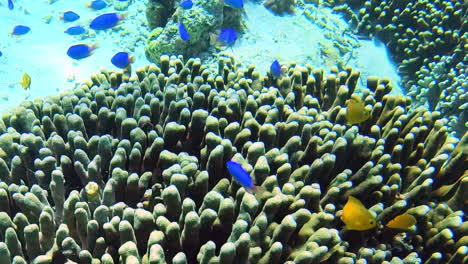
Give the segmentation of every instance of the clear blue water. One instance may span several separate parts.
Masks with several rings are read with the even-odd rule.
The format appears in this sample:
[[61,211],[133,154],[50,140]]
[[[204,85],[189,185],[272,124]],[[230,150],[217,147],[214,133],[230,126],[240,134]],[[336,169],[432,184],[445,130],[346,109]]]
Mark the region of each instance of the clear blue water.
[[[0,50],[3,54],[0,58],[0,112],[8,111],[22,100],[45,96],[76,87],[93,73],[103,68],[117,69],[110,61],[113,55],[120,51],[127,51],[135,57],[134,68],[149,64],[143,52],[149,31],[144,11],[146,1],[131,1],[129,7],[123,10],[116,10],[111,0],[107,8],[97,11],[86,7],[88,0],[58,0],[50,3],[44,0],[37,1],[21,0],[14,1],[15,6],[14,10],[9,10],[5,0],[0,4]],[[245,7],[247,30],[232,47],[217,51],[209,51],[199,55],[206,61],[220,53],[226,52],[235,56],[236,60],[246,66],[254,64],[265,73],[272,61],[276,59],[284,62],[295,61],[301,64],[309,63],[315,67],[327,69],[337,64],[336,50],[333,50],[333,31],[344,32],[349,26],[340,15],[332,13],[330,9],[322,7],[317,17],[328,24],[329,28],[323,28],[306,17],[299,7],[294,14],[279,17],[275,15],[259,3],[246,1]],[[351,35],[345,38],[354,48],[353,52],[345,55],[349,59],[348,64],[361,71],[362,81],[370,75],[390,77],[394,83],[394,93],[401,93],[396,67],[389,57],[385,45],[376,45],[374,41],[358,39]],[[106,12],[116,12],[127,15],[125,19],[112,29],[97,32],[89,28],[90,21],[95,17]],[[89,57],[78,61],[66,56],[67,48],[79,42],[98,46]],[[78,36],[71,36],[63,32],[69,27],[81,24],[87,30],[85,34]],[[10,33],[15,25],[25,25],[30,27],[32,31],[22,36],[12,36]],[[62,13],[71,9],[80,16],[79,20],[72,22],[65,22],[61,19]],[[18,83],[24,72],[31,76],[31,85],[29,90],[24,91]],[[331,49],[329,53],[322,52]]]

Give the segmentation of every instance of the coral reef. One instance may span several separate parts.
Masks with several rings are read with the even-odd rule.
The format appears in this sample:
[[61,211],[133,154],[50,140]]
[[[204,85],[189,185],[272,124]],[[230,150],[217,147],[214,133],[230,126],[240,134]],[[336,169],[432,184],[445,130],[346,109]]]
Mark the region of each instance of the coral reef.
[[[394,58],[399,64],[399,71],[402,76],[402,82],[416,106],[427,104],[433,110],[439,111],[446,117],[450,119],[450,127],[463,134],[468,127],[465,110],[462,106],[466,101],[466,90],[467,71],[466,66],[468,62],[467,51],[468,30],[467,17],[467,6],[462,1],[452,0],[448,1],[436,0],[412,1],[343,1],[330,0],[324,1],[324,5],[332,6],[336,11],[341,12],[353,23],[357,26],[357,32],[377,36],[386,43]],[[457,129],[460,122],[462,127]],[[353,10],[359,10],[356,14]],[[462,115],[461,119],[457,118]]]
[[122,11],[127,9],[133,0],[122,1],[116,0],[111,0],[111,1],[113,5],[115,10],[117,10]]
[[[159,64],[137,69],[134,77],[118,72],[103,70],[77,89],[49,98],[27,101],[0,119],[0,263],[175,263],[341,263],[466,263],[468,225],[463,212],[466,208],[468,177],[466,173],[468,135],[459,140],[447,135],[446,119],[440,119],[441,114],[420,108],[408,114],[411,101],[408,97],[388,95],[393,86],[387,79],[367,78],[367,88],[358,96],[355,92],[360,73],[349,67],[339,72],[335,66],[328,75],[323,70],[293,63],[284,66],[286,74],[278,79],[260,75],[254,66],[238,69],[233,58],[220,58],[217,73],[213,74],[198,59],[162,56]],[[340,217],[348,195],[356,196],[377,216],[378,228],[364,232],[346,231]],[[243,163],[264,191],[253,195],[232,180],[225,167],[225,162],[232,159]],[[345,102],[353,95],[361,97],[370,111],[371,117],[359,125],[347,126]],[[382,227],[388,220],[405,211],[417,218],[417,224],[401,233]]]
[[174,12],[175,8],[175,4],[174,0],[161,1],[157,0],[149,0],[147,4],[145,12],[148,25],[151,30],[157,27],[163,27],[167,24],[168,20]]
[[293,0],[265,0],[264,5],[264,6],[270,10],[274,13],[280,15],[291,13],[294,11],[294,7],[297,1]]
[[[241,10],[224,5],[224,2],[220,0],[202,0],[196,1],[192,8],[186,10],[181,7],[174,9],[174,0],[158,1],[153,0],[148,2],[146,13],[149,26],[153,29],[148,39],[148,43],[145,48],[146,57],[153,62],[159,62],[160,55],[169,54],[180,54],[186,56],[194,56],[207,49],[210,45],[210,35],[225,27],[232,27],[241,32],[243,31],[242,13]],[[179,35],[178,26],[182,21],[190,36],[190,40],[186,41],[182,40]]]

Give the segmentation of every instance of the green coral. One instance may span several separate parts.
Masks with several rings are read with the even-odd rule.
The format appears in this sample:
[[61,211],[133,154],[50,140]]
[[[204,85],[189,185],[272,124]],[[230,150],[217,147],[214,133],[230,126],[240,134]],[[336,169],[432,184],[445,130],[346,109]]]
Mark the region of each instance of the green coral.
[[[466,186],[467,133],[460,140],[448,135],[446,119],[440,119],[441,113],[419,108],[409,112],[411,101],[408,97],[388,95],[393,87],[389,80],[370,76],[360,96],[371,111],[370,118],[359,125],[347,126],[345,101],[355,95],[359,72],[347,66],[342,72],[335,67],[328,73],[308,65],[285,64],[286,74],[278,79],[260,75],[254,66],[239,69],[233,58],[222,58],[215,76],[197,59],[163,56],[159,65],[150,65],[137,69],[135,75],[103,70],[74,90],[52,97],[22,103],[16,110],[2,116],[0,125],[1,169],[0,192],[0,261],[12,263],[185,263],[463,263],[466,259]],[[377,217],[377,228],[366,232],[346,231],[340,219],[348,195],[357,196]],[[233,180],[224,165],[229,159],[242,163],[261,188],[262,192],[250,193]],[[405,211],[417,218],[417,224],[401,233],[382,227],[391,219]]]
[[466,79],[468,74],[466,66],[468,59],[466,55],[468,34],[466,28],[467,6],[463,1],[452,0],[448,1],[436,0],[410,1],[367,1],[363,0],[349,1],[328,0],[323,4],[333,6],[333,10],[340,12],[355,26],[357,32],[371,36],[376,36],[385,43],[391,52],[393,57],[399,64],[398,70],[402,77],[402,83],[414,102],[414,108],[421,105],[426,105],[432,110],[440,111],[449,121],[449,127],[461,136],[466,130],[468,126],[468,116],[466,112]]
[[[148,38],[148,42],[145,48],[146,57],[153,62],[159,62],[159,58],[163,55],[168,54],[180,54],[191,57],[198,54],[203,51],[207,50],[211,43],[210,39],[214,33],[222,28],[229,27],[233,27],[239,32],[243,32],[245,27],[242,17],[243,15],[241,10],[225,5],[223,1],[219,0],[212,0],[204,1],[200,0],[195,2],[192,8],[186,10],[181,7],[174,8],[175,4],[170,1],[149,1],[146,12],[149,26],[153,30]],[[186,41],[180,39],[179,24],[182,23],[190,36],[190,40]]]

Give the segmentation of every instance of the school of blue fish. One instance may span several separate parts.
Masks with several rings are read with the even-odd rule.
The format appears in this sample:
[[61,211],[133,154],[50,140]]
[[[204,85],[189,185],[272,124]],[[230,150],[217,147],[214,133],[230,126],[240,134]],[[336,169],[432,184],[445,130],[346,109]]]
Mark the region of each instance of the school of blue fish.
[[[97,31],[101,31],[113,28],[125,17],[115,12],[110,12],[99,15],[92,19],[88,27],[93,30]],[[80,60],[91,56],[97,45],[93,45],[85,43],[72,44],[68,49],[66,53],[69,57],[75,60]],[[228,27],[220,30],[216,37],[216,43],[220,45],[231,46],[235,43],[238,38],[238,34],[236,30]],[[118,68],[124,68],[129,66],[133,61],[132,56],[126,52],[118,52],[111,58],[111,63]],[[72,36],[78,36],[88,33],[87,27],[78,24],[67,27],[63,32]],[[60,17],[64,23],[69,23],[81,20],[80,15],[72,10],[67,10],[62,13]],[[178,27],[179,35],[182,40],[188,42],[190,41],[190,29],[182,21],[178,21]],[[11,35],[17,37],[25,35],[32,30],[28,25],[15,25],[11,31]],[[104,0],[92,0],[86,6],[94,11],[102,10],[110,5]],[[244,0],[224,0],[225,5],[235,8],[242,9],[244,6]],[[184,10],[190,10],[194,5],[193,0],[181,0],[178,5]],[[7,5],[9,10],[15,10],[14,0],[7,0]],[[277,68],[279,64],[275,60],[273,67]],[[190,20],[185,23],[190,24]],[[120,1],[129,1],[127,0],[117,0]],[[56,1],[50,1],[51,4]]]
[[[125,17],[115,12],[111,12],[98,15],[90,21],[88,28],[97,31],[102,31],[110,29],[119,24]],[[85,43],[78,43],[70,46],[66,53],[69,57],[75,60],[80,60],[89,57],[98,46]],[[223,28],[215,36],[215,43],[221,46],[230,46],[234,45],[238,38],[238,32],[232,27]],[[128,67],[134,60],[132,56],[127,52],[117,52],[111,59],[111,63],[115,66],[122,69]],[[186,42],[190,41],[190,28],[185,25],[190,25],[190,21],[183,22],[179,20],[178,25],[179,38]],[[64,33],[73,36],[85,35],[88,31],[84,25],[72,25],[64,30]],[[61,18],[65,24],[77,21],[81,18],[79,14],[71,10],[67,10],[62,13]],[[30,27],[26,25],[15,25],[11,31],[11,35],[18,37],[25,35],[31,31]],[[103,0],[92,0],[86,7],[95,10],[102,10],[109,6],[107,2]],[[275,59],[270,66],[270,72],[275,79],[280,77],[281,73],[281,64]],[[225,4],[233,8],[243,9],[244,5],[244,0],[224,0]],[[182,0],[178,3],[183,10],[188,10],[194,7],[194,2],[191,0]],[[15,6],[13,0],[8,0],[7,6],[10,10],[14,10]],[[0,56],[4,55],[0,51]],[[128,1],[126,0],[118,0],[121,1]]]

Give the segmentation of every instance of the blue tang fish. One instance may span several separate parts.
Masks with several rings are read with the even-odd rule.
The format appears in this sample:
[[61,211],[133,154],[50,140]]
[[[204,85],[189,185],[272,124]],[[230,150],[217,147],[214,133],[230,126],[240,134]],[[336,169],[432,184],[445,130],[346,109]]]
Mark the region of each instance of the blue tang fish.
[[235,180],[239,182],[242,186],[248,190],[255,190],[259,188],[258,186],[255,186],[253,180],[247,171],[237,162],[231,160],[226,162],[227,168],[230,173]]
[[95,46],[91,46],[87,44],[78,44],[70,46],[67,52],[67,55],[72,58],[78,60],[85,58],[91,55],[93,50],[97,47]]
[[81,17],[78,14],[72,11],[68,11],[64,12],[62,17],[64,21],[68,22],[72,22],[77,20]]
[[183,23],[181,21],[178,26],[179,33],[182,40],[187,41],[191,40],[190,39],[190,36]]
[[12,0],[8,0],[8,7],[11,11],[12,10],[14,9],[14,5]]
[[237,39],[238,35],[236,31],[232,28],[229,27],[227,28],[222,29],[218,37],[219,41],[225,45],[232,45]]
[[243,8],[244,4],[244,1],[242,0],[224,0],[225,4],[236,8]]
[[96,10],[100,10],[105,8],[106,6],[107,8],[107,3],[105,1],[101,0],[93,0],[92,2],[88,4],[88,7],[93,9]]
[[11,33],[13,35],[18,36],[28,34],[26,33],[30,32],[30,27],[23,25],[16,25],[13,29]]
[[72,26],[66,29],[64,32],[70,35],[78,35],[82,34],[86,31],[84,27],[77,25],[79,26]]
[[106,13],[96,17],[91,21],[90,28],[94,29],[95,30],[103,30],[111,28],[115,26],[123,17],[119,15],[116,13]]
[[182,8],[187,10],[188,9],[192,8],[193,4],[192,0],[182,0],[180,3],[180,5]]
[[112,64],[119,68],[124,69],[134,61],[132,57],[126,52],[119,52],[115,54],[111,59]]
[[281,74],[281,66],[277,60],[276,60],[271,64],[270,69],[270,71],[275,78],[278,78]]

